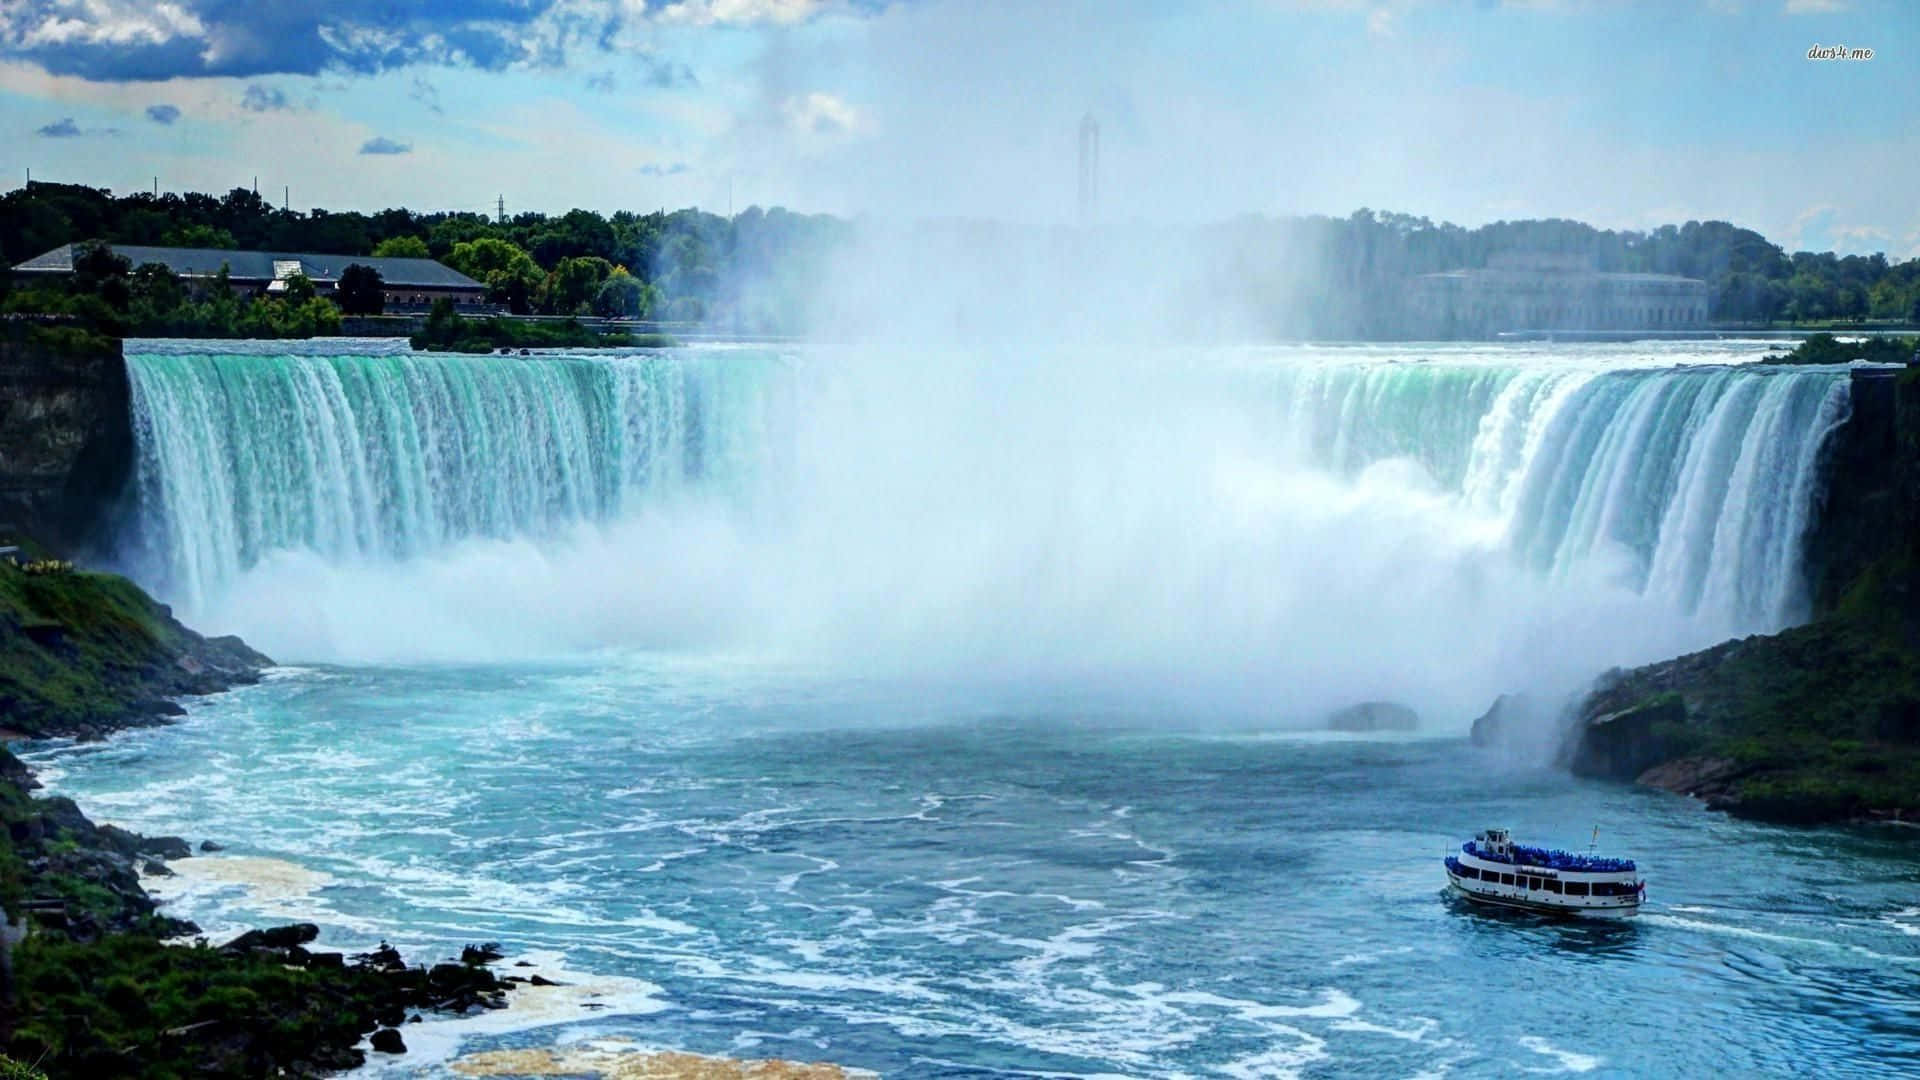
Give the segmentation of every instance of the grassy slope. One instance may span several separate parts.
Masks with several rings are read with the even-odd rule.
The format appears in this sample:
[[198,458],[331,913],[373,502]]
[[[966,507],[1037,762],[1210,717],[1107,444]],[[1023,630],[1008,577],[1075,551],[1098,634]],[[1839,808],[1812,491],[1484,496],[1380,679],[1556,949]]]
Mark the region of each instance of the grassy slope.
[[203,693],[253,677],[246,669],[271,663],[233,639],[206,640],[182,626],[132,582],[115,575],[82,571],[32,574],[0,560],[0,726],[26,735],[87,734],[138,721],[161,710],[160,699],[180,694]]

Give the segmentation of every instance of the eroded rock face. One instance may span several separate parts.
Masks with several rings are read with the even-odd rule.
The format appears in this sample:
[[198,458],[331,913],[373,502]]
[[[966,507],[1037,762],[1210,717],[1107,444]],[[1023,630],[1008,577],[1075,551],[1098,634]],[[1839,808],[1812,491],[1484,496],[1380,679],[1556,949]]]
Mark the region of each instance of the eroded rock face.
[[1671,732],[1687,724],[1687,708],[1677,692],[1652,696],[1626,708],[1585,717],[1569,745],[1569,770],[1580,776],[1631,780],[1675,756],[1677,743]]
[[1516,741],[1523,724],[1533,713],[1533,703],[1526,694],[1501,694],[1484,714],[1473,722],[1470,733],[1470,740],[1474,746],[1485,748],[1510,745]]
[[1327,730],[1349,732],[1414,731],[1419,727],[1419,715],[1410,707],[1394,702],[1363,702],[1334,712],[1327,719]]
[[127,486],[134,455],[129,382],[119,341],[91,338],[69,328],[40,326],[22,320],[0,320],[0,521],[64,552],[87,547]]

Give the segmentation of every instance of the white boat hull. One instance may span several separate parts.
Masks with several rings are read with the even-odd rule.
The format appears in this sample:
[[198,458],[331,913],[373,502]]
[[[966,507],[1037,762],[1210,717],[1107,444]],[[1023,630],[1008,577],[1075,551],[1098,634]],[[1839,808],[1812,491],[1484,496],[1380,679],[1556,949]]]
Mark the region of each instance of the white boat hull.
[[1576,905],[1565,902],[1547,902],[1509,895],[1500,895],[1472,890],[1456,879],[1449,884],[1450,892],[1478,906],[1530,913],[1553,917],[1599,919],[1626,919],[1637,915],[1641,904],[1636,900],[1626,900],[1605,906]]

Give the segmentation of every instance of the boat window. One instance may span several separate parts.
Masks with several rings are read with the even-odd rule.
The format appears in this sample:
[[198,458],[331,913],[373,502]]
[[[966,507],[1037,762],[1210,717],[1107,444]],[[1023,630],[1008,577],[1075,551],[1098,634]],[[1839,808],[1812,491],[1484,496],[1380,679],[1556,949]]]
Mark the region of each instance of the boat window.
[[1500,882],[1505,885],[1515,885],[1515,874],[1500,874]]
[[1540,879],[1529,876],[1524,878],[1525,887],[1531,890],[1537,890],[1540,886]]
[[1562,893],[1562,883],[1555,879],[1548,879],[1543,883],[1546,891],[1554,893]]
[[1589,885],[1585,882],[1567,882],[1565,886],[1565,894],[1575,896],[1585,896],[1589,894]]
[[1480,875],[1479,871],[1475,868],[1470,866],[1462,865],[1457,869],[1460,877],[1472,879],[1478,879]]

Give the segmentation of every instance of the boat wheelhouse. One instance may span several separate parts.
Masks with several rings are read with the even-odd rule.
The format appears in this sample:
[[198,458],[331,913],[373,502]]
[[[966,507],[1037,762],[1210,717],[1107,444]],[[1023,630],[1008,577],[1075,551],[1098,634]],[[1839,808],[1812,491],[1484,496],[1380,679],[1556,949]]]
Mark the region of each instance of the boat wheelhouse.
[[1445,859],[1450,889],[1473,903],[1553,915],[1618,918],[1636,915],[1644,898],[1644,884],[1633,861],[1530,847],[1514,843],[1507,829],[1486,829]]

